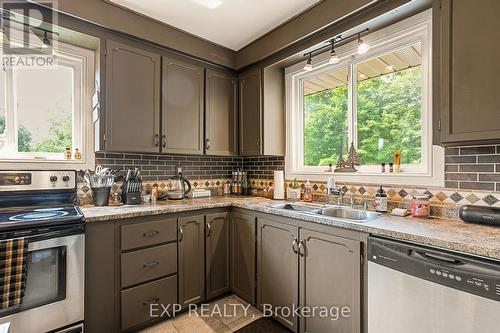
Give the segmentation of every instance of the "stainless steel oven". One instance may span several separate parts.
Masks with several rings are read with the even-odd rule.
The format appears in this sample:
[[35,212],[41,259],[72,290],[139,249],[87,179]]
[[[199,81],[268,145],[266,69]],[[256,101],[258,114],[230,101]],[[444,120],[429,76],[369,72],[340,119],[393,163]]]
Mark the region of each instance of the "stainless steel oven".
[[[84,265],[85,241],[83,215],[75,205],[76,191],[76,171],[69,171],[0,170],[0,232],[1,258],[8,258],[5,264],[9,264],[9,270],[0,273],[8,277],[5,281],[0,278],[0,284],[6,295],[10,297],[11,289],[16,296],[21,292],[21,299],[17,296],[16,302],[5,304],[0,309],[0,329],[8,327],[10,333],[69,332],[83,332],[84,312]],[[20,243],[7,241],[20,238],[27,242],[27,255],[24,250],[15,260],[22,261],[22,283],[12,283],[10,279],[12,251],[7,249],[8,244]]]
[[17,237],[24,237],[29,240],[26,286],[25,293],[22,304],[18,306],[0,310],[0,324],[10,323],[10,333],[35,333],[52,331],[70,324],[83,322],[84,316],[84,225],[79,225],[49,228],[40,228],[14,232],[8,232],[0,234],[0,239],[7,239]]

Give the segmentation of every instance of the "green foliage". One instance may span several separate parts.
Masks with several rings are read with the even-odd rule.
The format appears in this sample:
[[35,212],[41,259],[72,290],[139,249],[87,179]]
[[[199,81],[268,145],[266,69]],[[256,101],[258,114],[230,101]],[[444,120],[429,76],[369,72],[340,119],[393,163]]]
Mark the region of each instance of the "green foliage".
[[52,138],[39,143],[35,144],[30,147],[30,151],[35,152],[39,152],[60,153],[64,152],[65,148],[72,146],[72,117],[70,113],[66,113],[64,119],[58,120],[50,119],[50,133]]
[[341,149],[346,153],[347,141],[347,130],[348,124],[347,111],[348,95],[346,86],[318,93],[305,97],[304,102],[304,164],[308,166],[335,164]]
[[[30,148],[30,144],[32,139],[32,135],[31,134],[27,128],[21,125],[19,126],[18,127],[18,151],[21,152],[28,152]],[[4,133],[6,125],[6,120],[4,115],[0,115],[0,133]]]
[[[421,160],[421,67],[415,67],[394,73],[366,80],[358,83],[358,98],[357,102],[358,124],[358,153],[361,164],[376,164],[392,162],[394,154],[398,149],[402,153],[402,163],[418,164]],[[342,152],[346,154],[349,143],[347,138],[348,114],[348,105],[347,86],[346,86],[306,96],[304,100],[304,164],[310,166],[335,164],[337,160],[342,146]]]
[[[59,120],[49,119],[50,127],[50,133],[52,138],[38,143],[32,144],[32,135],[28,129],[22,125],[18,125],[18,152],[38,152],[63,153],[66,147],[71,147],[72,143],[72,118],[71,114],[67,113],[64,118]],[[0,114],[0,133],[5,132],[6,123],[5,116]]]

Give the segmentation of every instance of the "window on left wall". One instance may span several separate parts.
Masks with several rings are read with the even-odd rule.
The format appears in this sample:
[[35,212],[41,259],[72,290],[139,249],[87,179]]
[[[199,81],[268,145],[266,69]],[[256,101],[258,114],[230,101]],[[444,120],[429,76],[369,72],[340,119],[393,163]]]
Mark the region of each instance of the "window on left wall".
[[[78,164],[82,167],[93,164],[94,140],[92,114],[92,100],[95,90],[95,78],[94,65],[95,51],[64,43],[59,42],[54,54],[57,66],[43,68],[13,67],[0,69],[0,164],[19,163],[38,163],[70,165]],[[81,155],[81,160],[65,159],[64,152],[69,147],[73,155],[77,147]]]

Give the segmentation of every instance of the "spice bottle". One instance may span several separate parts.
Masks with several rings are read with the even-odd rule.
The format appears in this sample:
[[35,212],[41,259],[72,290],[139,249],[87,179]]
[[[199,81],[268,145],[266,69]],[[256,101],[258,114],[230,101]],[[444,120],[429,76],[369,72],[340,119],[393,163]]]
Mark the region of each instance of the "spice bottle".
[[312,186],[309,181],[309,179],[308,178],[304,188],[303,201],[306,202],[312,202],[313,200],[313,190]]
[[383,188],[381,184],[380,187],[375,196],[375,208],[377,212],[381,212],[383,213],[387,212],[387,205],[388,207],[387,199],[387,195]]
[[75,160],[81,160],[81,153],[80,153],[78,148],[75,148],[74,157]]
[[394,156],[394,172],[397,173],[401,172],[401,152],[397,150]]
[[68,160],[70,160],[72,155],[70,147],[66,147],[66,149],[64,153],[64,158]]

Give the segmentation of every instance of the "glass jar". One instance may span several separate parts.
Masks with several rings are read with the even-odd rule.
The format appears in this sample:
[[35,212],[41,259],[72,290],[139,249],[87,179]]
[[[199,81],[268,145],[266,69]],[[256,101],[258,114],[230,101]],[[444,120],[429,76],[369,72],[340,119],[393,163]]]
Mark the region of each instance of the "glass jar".
[[428,218],[430,215],[430,203],[429,196],[426,194],[417,194],[419,195],[414,195],[413,198],[411,206],[412,217],[419,218]]

